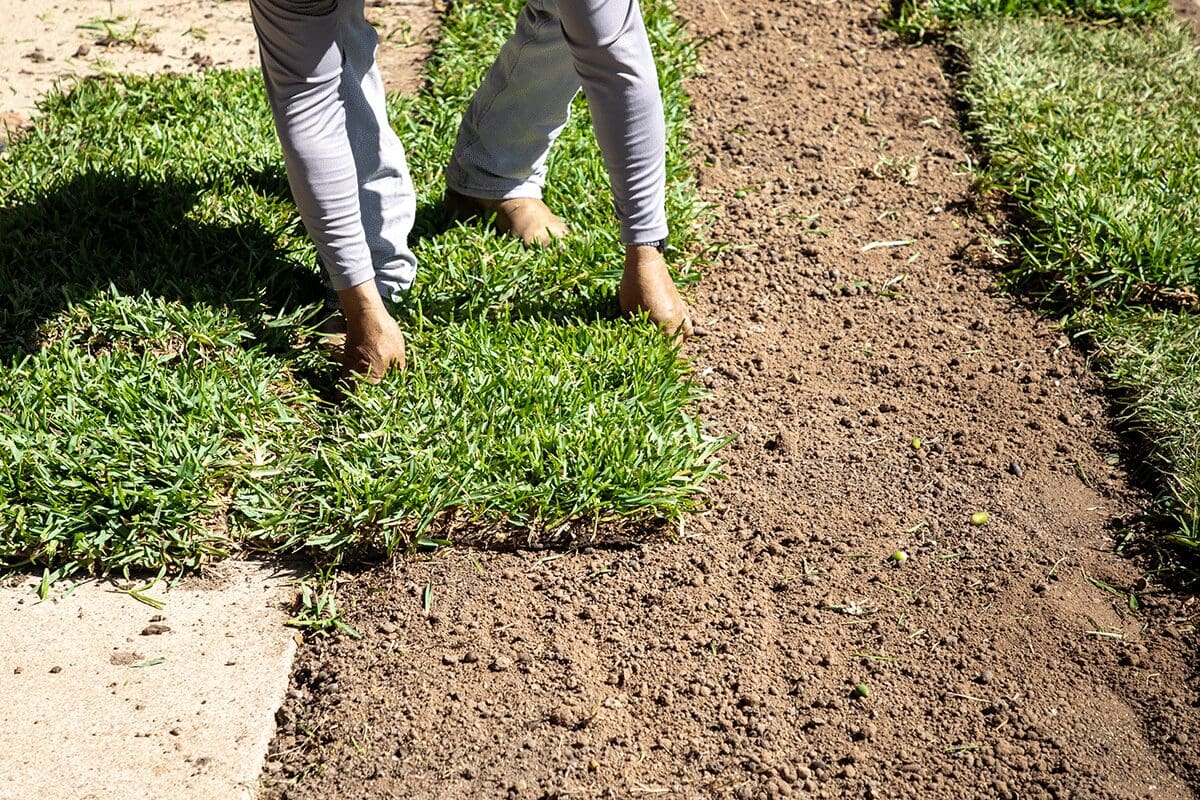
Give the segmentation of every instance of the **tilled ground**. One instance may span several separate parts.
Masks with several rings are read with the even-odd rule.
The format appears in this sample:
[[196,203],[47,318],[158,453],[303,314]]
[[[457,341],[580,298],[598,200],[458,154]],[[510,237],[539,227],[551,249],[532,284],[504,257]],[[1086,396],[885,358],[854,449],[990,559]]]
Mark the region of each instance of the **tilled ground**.
[[701,284],[694,303],[703,334],[689,347],[714,395],[702,410],[715,431],[739,435],[726,451],[728,480],[714,484],[710,512],[688,520],[677,541],[558,552],[451,551],[354,576],[339,594],[363,640],[310,641],[298,662],[265,777],[270,797],[920,797],[1190,797],[1200,778],[1196,608],[1186,599],[1140,581],[1138,564],[1114,553],[1116,537],[1139,504],[1119,466],[1110,415],[1079,354],[1052,325],[992,289],[995,274],[972,264],[988,236],[972,218],[968,150],[955,130],[952,97],[933,48],[911,49],[878,26],[876,2],[694,0],[681,10],[696,35],[711,36],[692,90],[701,192],[720,208],[713,238],[733,245]]

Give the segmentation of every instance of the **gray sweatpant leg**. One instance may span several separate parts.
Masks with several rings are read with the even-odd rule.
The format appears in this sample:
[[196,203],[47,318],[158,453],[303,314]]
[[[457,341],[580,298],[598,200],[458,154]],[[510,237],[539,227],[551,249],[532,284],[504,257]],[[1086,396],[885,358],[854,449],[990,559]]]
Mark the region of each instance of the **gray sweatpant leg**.
[[655,65],[637,0],[527,0],[513,36],[507,41],[463,117],[451,163],[447,166],[447,185],[461,194],[488,199],[542,197],[548,151],[567,121],[571,101],[581,86],[587,97],[595,131],[610,179],[623,243],[648,243],[666,238],[665,191],[665,124]]
[[382,297],[389,300],[413,284],[417,261],[406,244],[415,216],[415,197],[402,146],[386,119],[384,87],[375,63],[376,33],[363,16],[363,0],[250,0],[266,87],[284,155],[290,185],[302,219],[336,290],[343,290],[374,279]]

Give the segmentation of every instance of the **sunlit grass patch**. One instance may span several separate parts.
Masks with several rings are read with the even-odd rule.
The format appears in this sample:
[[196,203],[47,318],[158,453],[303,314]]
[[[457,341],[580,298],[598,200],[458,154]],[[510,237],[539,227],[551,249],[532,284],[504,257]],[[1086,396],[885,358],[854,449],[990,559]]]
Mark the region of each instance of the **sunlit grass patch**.
[[1004,17],[1030,17],[1038,15],[1052,15],[1079,20],[1091,20],[1107,22],[1143,21],[1152,18],[1167,8],[1167,0],[891,0],[891,24],[911,36],[942,35],[958,24],[974,20]]
[[1145,451],[1164,480],[1161,511],[1176,522],[1169,539],[1194,551],[1200,548],[1200,314],[1184,311],[1134,309],[1127,312],[1103,314],[1095,318],[1095,332],[1101,372],[1120,395],[1136,433],[1149,445]]
[[[516,2],[466,4],[451,9],[429,68],[429,85],[419,96],[391,98],[393,122],[406,146],[421,199],[413,246],[422,262],[417,286],[396,311],[411,343],[411,371],[357,390],[340,406],[328,402],[335,369],[318,352],[312,327],[324,298],[313,250],[297,222],[258,74],[225,72],[85,82],[46,101],[32,131],[12,144],[0,166],[0,565],[39,567],[53,577],[79,572],[188,567],[239,547],[320,547],[332,558],[359,543],[404,549],[419,535],[506,535],[675,519],[699,503],[719,445],[693,415],[699,393],[676,346],[647,324],[616,319],[615,294],[622,258],[607,180],[582,99],[552,158],[547,200],[563,211],[577,233],[560,246],[526,251],[485,225],[452,225],[438,205],[444,165],[466,100],[512,24]],[[671,255],[681,283],[694,279],[701,209],[690,184],[683,77],[694,67],[695,49],[662,2],[645,8],[660,62],[670,145],[668,207],[676,247]]]

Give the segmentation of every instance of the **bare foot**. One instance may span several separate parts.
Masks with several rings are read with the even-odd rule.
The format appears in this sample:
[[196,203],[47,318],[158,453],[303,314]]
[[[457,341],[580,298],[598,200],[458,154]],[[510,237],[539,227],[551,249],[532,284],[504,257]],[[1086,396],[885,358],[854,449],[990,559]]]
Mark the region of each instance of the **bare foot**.
[[377,383],[392,369],[404,370],[406,364],[405,339],[397,324],[387,311],[373,283],[369,282],[338,293],[347,324],[343,349],[341,378],[345,381],[356,377],[371,383]]
[[671,278],[664,258],[656,248],[644,246],[627,246],[626,251],[626,261],[623,276],[618,289],[619,306],[623,314],[629,315],[642,311],[648,312],[649,318],[670,336],[680,336],[683,340],[688,338],[694,333],[689,309],[680,296]]
[[444,206],[458,217],[468,218],[488,213],[495,214],[497,229],[520,239],[526,246],[550,244],[554,239],[564,237],[568,231],[567,225],[548,208],[540,199],[528,198],[517,198],[502,200],[494,200],[468,197],[447,188],[444,197]]

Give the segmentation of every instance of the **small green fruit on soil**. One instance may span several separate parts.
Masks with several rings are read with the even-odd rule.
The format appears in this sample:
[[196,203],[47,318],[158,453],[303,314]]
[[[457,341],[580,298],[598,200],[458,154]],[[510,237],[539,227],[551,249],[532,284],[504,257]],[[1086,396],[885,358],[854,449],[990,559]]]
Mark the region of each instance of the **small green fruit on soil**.
[[908,558],[908,554],[902,550],[896,550],[888,559],[899,564],[905,562]]
[[914,450],[919,450],[922,446],[922,442],[920,438],[913,438],[911,441],[911,445]]
[[988,524],[990,517],[986,512],[976,512],[970,517],[971,524],[975,526],[982,526]]
[[858,698],[868,698],[871,693],[870,687],[862,683],[854,685],[852,692],[852,696]]

